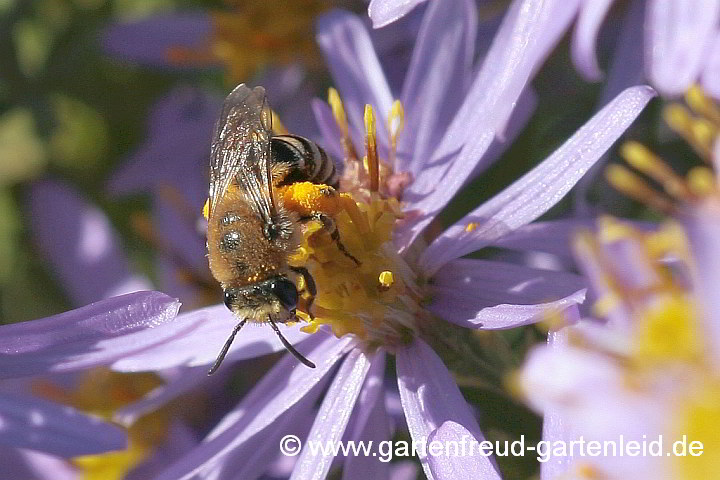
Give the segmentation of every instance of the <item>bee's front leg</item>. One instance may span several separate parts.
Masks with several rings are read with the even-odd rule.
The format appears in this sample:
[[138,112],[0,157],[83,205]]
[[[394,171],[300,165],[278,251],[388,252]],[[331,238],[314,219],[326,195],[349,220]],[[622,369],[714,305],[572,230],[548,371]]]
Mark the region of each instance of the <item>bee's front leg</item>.
[[306,307],[307,309],[307,313],[312,320],[315,318],[311,311],[311,308],[317,294],[317,288],[314,279],[308,270],[304,267],[294,267],[292,266],[289,268],[298,274],[303,277],[305,288],[310,297],[307,301]]
[[340,234],[332,217],[322,212],[317,212],[310,215],[301,217],[299,221],[304,222],[315,220],[320,221],[322,224],[324,229],[329,233],[331,238],[337,245],[340,251],[346,256],[355,262],[359,267],[362,263],[348,251],[340,239]]

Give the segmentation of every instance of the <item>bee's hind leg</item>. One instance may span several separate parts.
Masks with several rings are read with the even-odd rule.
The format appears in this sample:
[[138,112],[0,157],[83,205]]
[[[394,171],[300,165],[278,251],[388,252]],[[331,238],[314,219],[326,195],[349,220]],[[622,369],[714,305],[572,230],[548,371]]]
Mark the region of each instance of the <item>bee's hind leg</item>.
[[308,270],[304,267],[291,267],[289,268],[298,274],[303,277],[305,288],[308,293],[309,293],[310,297],[307,301],[306,307],[307,309],[307,313],[311,319],[311,320],[315,318],[311,311],[311,308],[317,294],[317,288],[314,280],[312,276]]
[[312,215],[300,218],[301,221],[319,220],[322,224],[324,229],[329,233],[331,238],[337,245],[339,250],[346,256],[355,262],[358,267],[362,263],[348,251],[340,239],[340,235],[333,218],[325,213],[317,212]]

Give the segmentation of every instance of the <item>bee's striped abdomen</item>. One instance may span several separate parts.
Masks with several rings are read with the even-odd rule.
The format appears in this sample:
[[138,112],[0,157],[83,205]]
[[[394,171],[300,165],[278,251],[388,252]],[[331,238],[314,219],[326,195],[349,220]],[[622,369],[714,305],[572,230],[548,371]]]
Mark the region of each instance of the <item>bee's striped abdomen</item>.
[[327,185],[337,188],[339,182],[339,178],[333,161],[322,148],[313,142],[303,137],[295,135],[280,135],[272,138],[271,142],[272,162],[277,163],[284,163],[290,167],[288,173],[278,185],[287,185],[298,182],[307,181],[314,183]]

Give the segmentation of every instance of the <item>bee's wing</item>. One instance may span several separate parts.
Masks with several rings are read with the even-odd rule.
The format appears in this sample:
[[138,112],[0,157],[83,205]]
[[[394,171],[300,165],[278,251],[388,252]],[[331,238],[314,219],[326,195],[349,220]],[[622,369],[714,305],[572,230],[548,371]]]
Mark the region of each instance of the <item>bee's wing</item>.
[[250,88],[241,83],[228,95],[224,103],[221,115],[216,125],[211,148],[210,183],[209,197],[211,213],[231,184],[235,183],[246,195],[250,204],[265,221],[270,222],[275,213],[270,168],[271,112],[266,100],[265,90],[261,87]]

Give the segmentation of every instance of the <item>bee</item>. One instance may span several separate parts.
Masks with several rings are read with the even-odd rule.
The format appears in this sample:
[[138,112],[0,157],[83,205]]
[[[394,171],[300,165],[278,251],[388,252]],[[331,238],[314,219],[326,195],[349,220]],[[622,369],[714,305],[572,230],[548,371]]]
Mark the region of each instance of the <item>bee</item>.
[[219,354],[208,374],[214,373],[220,365],[237,333],[248,322],[269,323],[285,347],[302,363],[312,369],[316,366],[296,350],[281,333],[277,324],[295,320],[298,300],[298,290],[293,279],[302,276],[311,304],[316,292],[315,282],[305,267],[293,267],[288,264],[289,256],[300,246],[302,222],[313,219],[320,221],[342,252],[359,264],[342,245],[331,215],[321,212],[296,212],[286,207],[281,191],[300,181],[318,184],[323,195],[337,195],[338,175],[333,161],[322,148],[308,139],[295,135],[272,135],[272,116],[263,87],[250,88],[241,83],[227,96],[214,132],[211,150],[207,245],[210,270],[223,289],[224,304],[240,319]]

